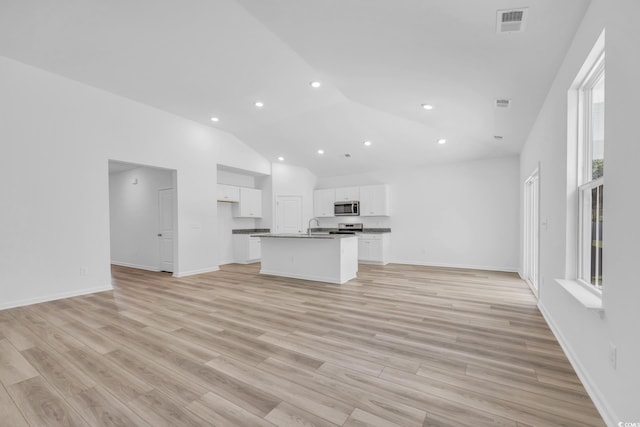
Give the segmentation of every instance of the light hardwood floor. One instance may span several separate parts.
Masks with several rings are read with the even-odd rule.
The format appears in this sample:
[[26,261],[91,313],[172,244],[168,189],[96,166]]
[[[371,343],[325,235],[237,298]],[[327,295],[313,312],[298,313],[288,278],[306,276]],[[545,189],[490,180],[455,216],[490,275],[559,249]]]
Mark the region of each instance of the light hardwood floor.
[[258,265],[228,265],[218,272],[179,279],[167,275],[113,266],[114,291],[0,311],[0,426],[108,425],[113,426],[273,426],[315,425],[320,426],[603,426],[603,422],[539,312],[530,290],[515,274],[399,265],[361,266],[358,279],[341,286],[257,275]]

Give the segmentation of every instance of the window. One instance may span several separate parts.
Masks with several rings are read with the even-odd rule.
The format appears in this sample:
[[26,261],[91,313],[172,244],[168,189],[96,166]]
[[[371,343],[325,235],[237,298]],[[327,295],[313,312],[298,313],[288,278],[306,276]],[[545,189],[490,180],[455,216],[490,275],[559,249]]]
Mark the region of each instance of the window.
[[601,291],[603,284],[603,270],[602,266],[603,248],[604,153],[605,72],[604,51],[595,62],[578,89],[578,198],[579,202],[578,257],[578,279],[584,283],[590,284],[596,289]]

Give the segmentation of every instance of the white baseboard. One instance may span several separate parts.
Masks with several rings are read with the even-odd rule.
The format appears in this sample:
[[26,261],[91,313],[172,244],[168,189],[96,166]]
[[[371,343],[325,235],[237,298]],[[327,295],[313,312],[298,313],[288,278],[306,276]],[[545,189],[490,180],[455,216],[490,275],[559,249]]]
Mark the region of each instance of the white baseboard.
[[161,271],[158,267],[154,266],[148,266],[129,263],[118,261],[113,261],[112,259],[111,264],[114,265],[138,269],[157,272]]
[[617,426],[620,418],[615,416],[612,409],[604,395],[595,384],[588,372],[576,356],[576,354],[562,333],[557,327],[549,313],[539,301],[538,307],[547,324],[562,348],[566,356],[583,385],[603,419],[608,426]]
[[459,264],[438,263],[426,262],[413,261],[399,260],[392,260],[391,263],[400,264],[415,265],[432,267],[455,268],[465,269],[480,270],[489,271],[512,272],[517,273],[519,268],[515,267],[508,267],[486,266],[475,265]]
[[387,265],[388,263],[387,261],[381,262],[383,261],[378,261],[362,260],[358,260],[359,265],[360,264],[379,265]]
[[110,283],[108,286],[91,288],[74,291],[58,293],[27,299],[9,302],[0,304],[0,310],[3,310],[18,307],[41,303],[51,301],[85,295],[100,292],[113,290],[113,286]]
[[175,272],[173,273],[173,277],[175,277],[179,278],[184,277],[201,274],[219,271],[219,267],[217,266],[215,267],[208,268],[202,269],[183,272]]

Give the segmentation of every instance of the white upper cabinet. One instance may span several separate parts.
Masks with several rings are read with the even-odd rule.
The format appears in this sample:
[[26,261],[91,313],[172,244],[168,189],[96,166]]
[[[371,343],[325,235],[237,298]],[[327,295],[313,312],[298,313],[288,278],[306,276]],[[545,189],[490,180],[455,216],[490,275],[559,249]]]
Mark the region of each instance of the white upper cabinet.
[[371,185],[369,186],[364,186],[359,188],[360,214],[362,216],[389,216],[388,207],[388,185]]
[[239,202],[240,198],[240,194],[239,187],[222,184],[217,184],[217,200],[227,202]]
[[322,189],[314,191],[314,217],[334,217],[334,206],[336,190],[332,188],[330,189]]
[[319,217],[334,217],[334,202],[349,201],[360,201],[360,216],[389,216],[388,199],[388,185],[381,184],[358,187],[346,187],[331,189],[314,190],[314,216]]
[[262,217],[262,194],[261,190],[243,187],[239,187],[239,202],[237,206],[234,206],[234,217],[258,218]]
[[345,187],[341,188],[335,188],[335,201],[356,201],[360,200],[360,187]]

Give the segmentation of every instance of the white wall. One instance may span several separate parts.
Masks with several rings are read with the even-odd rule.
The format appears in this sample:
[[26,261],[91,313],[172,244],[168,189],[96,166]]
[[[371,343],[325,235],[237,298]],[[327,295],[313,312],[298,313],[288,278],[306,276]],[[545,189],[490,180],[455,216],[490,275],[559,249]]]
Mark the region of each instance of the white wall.
[[516,271],[518,264],[518,179],[519,169],[518,158],[514,157],[431,166],[396,172],[382,172],[320,179],[318,188],[389,183],[390,218],[350,217],[320,220],[323,226],[333,226],[338,222],[363,222],[370,227],[390,227],[392,231],[392,262],[413,264]]
[[177,170],[178,257],[175,261],[176,276],[217,269],[217,237],[216,164],[220,163],[264,174],[270,174],[270,163],[231,135],[214,129],[0,56],[0,139],[4,148],[0,160],[0,178],[4,207],[0,212],[0,269],[2,276],[0,287],[0,308],[4,308],[110,288],[108,159],[123,161]]
[[217,168],[217,183],[241,187],[255,188],[256,177],[247,173],[233,172]]
[[[640,3],[634,0],[593,0],[549,92],[521,155],[520,184],[540,162],[540,218],[548,221],[548,229],[541,228],[540,245],[540,307],[606,421],[612,426],[622,422],[640,422],[640,335],[637,330],[640,323],[640,288],[638,284],[637,264],[640,257],[638,215],[640,204],[637,194],[637,164],[640,154],[637,132],[640,64],[640,27],[628,17],[640,15]],[[605,311],[602,319],[597,313],[587,310],[555,282],[553,278],[575,278],[575,221],[567,215],[575,212],[575,199],[570,197],[574,191],[568,184],[567,157],[567,92],[599,35],[606,26],[605,200],[606,223],[604,230],[605,246],[603,276],[605,285],[603,301]],[[618,356],[616,370],[608,364],[609,343],[617,346]]]
[[278,196],[302,196],[302,219],[305,232],[309,219],[313,217],[313,191],[316,185],[317,178],[308,169],[291,165],[278,163],[272,163],[272,170],[271,183],[272,191],[271,198],[272,204],[272,228],[275,229],[277,219],[276,216],[276,201]]
[[[111,252],[111,262],[115,264],[155,271],[160,271],[160,263],[159,244],[157,234],[159,230],[158,222],[159,218],[158,190],[172,188],[173,182],[172,171],[158,168],[140,167],[134,169],[109,175],[110,246]],[[137,184],[132,183],[135,178]]]

